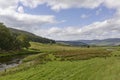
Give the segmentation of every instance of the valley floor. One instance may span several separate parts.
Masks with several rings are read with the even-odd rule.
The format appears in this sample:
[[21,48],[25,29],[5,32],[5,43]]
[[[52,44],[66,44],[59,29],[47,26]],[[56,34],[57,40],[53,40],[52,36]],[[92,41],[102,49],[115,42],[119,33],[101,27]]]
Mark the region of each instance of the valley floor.
[[[110,55],[99,57],[98,55],[95,57],[94,57],[92,52],[91,55],[92,53],[92,58],[81,60],[74,60],[75,59],[65,55],[62,55],[67,59],[65,60],[56,60],[52,59],[55,57],[53,55],[49,55],[51,61],[46,62],[41,64],[39,60],[41,60],[41,54],[42,53],[31,56],[28,57],[23,60],[24,61],[21,65],[17,67],[2,73],[0,73],[0,80],[120,80],[119,78],[120,76],[120,52],[118,48],[114,51],[112,51]],[[69,51],[68,47],[64,52],[66,53],[68,48],[68,53]],[[86,54],[88,58],[90,54],[89,55],[88,52]],[[54,53],[55,51],[52,52],[50,49],[50,53]],[[47,46],[43,46],[43,47],[47,48]],[[42,49],[41,47],[42,51],[44,51],[44,48]],[[71,56],[77,57],[76,56],[72,54],[73,55]],[[49,52],[48,50],[44,52]],[[80,54],[75,54],[78,55],[82,55]],[[38,44],[37,44],[37,45],[41,46]],[[75,48],[77,51],[78,47],[77,49]],[[34,46],[35,48],[35,43]],[[56,48],[57,49],[58,45]],[[105,53],[107,54],[106,51]],[[48,60],[48,55],[47,58]],[[74,52],[76,53],[78,52]],[[58,54],[60,54],[59,52]],[[46,60],[45,58],[44,60]],[[70,49],[71,51],[71,48]]]
[[81,61],[74,61],[72,62],[68,61],[64,61],[62,62],[58,61],[48,62],[47,64],[39,65],[32,67],[31,68],[24,71],[25,70],[11,74],[9,74],[5,76],[1,76],[0,79],[1,80],[119,80],[120,74],[120,58],[106,58],[108,59],[100,58],[95,58],[93,59]]

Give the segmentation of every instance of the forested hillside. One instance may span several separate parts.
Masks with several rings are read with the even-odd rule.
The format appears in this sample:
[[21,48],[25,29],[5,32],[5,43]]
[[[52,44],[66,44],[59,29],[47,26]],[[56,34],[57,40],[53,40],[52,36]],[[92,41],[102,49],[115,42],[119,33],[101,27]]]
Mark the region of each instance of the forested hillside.
[[25,35],[29,38],[30,41],[44,43],[55,43],[55,41],[53,40],[41,37],[29,32],[15,29],[11,28],[9,28],[11,32],[15,34],[16,35],[24,34]]
[[30,47],[29,41],[30,43],[30,41],[44,43],[56,43],[54,42],[56,41],[45,38],[40,37],[28,32],[24,31],[11,28],[7,28],[3,23],[0,23],[0,50],[18,50],[22,48],[26,48]]
[[18,35],[13,34],[3,23],[0,23],[0,50],[8,50],[6,51],[11,50],[20,50],[22,48],[26,48],[30,47],[30,45],[29,40],[27,36],[22,34]]

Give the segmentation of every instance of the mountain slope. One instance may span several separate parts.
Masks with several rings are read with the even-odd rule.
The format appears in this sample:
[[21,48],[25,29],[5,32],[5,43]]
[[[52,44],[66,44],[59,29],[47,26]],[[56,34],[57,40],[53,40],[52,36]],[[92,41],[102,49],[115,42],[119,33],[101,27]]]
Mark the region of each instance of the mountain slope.
[[120,38],[107,38],[109,39],[97,40],[98,39],[94,40],[77,40],[80,42],[86,43],[90,45],[94,45],[105,46],[115,46],[120,45]]
[[77,41],[55,41],[58,43],[64,44],[72,46],[87,46],[89,45],[83,42]]
[[98,40],[100,39],[92,40],[83,40],[69,41],[57,41],[57,43],[68,44],[68,45],[77,46],[86,46],[90,45],[99,46],[116,46],[120,45],[120,38],[107,38],[109,39]]
[[53,40],[41,37],[29,32],[16,29],[10,28],[9,29],[13,34],[18,35],[22,34],[26,35],[29,39],[30,41],[44,43],[55,43],[55,41]]

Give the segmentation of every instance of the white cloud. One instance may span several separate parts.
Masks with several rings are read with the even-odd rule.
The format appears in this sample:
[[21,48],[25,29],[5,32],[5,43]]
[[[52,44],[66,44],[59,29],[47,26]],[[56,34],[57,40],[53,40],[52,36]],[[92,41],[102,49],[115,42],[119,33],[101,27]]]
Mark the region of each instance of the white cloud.
[[101,4],[103,4],[101,3],[105,0],[19,0],[24,4],[22,5],[27,6],[33,8],[34,8],[41,4],[47,4],[47,6],[50,6],[52,10],[58,11],[62,9],[63,9],[74,8],[72,7],[77,8],[83,8],[81,7],[87,8],[91,8],[92,9],[97,7]]
[[[59,29],[59,33],[58,31],[57,34],[51,33],[52,37],[48,35],[45,36],[48,37],[52,38],[53,37],[55,39],[69,40],[73,39],[71,40],[82,39],[100,39],[109,38],[113,38],[120,37],[120,19],[119,21],[120,15],[120,1],[118,0],[114,1],[116,0],[105,0],[103,1],[96,6],[95,6],[91,8],[95,8],[98,7],[102,2],[107,8],[111,8],[116,9],[116,14],[110,19],[100,22],[95,22],[89,25],[85,26],[84,26],[81,28],[77,28],[77,29],[74,27],[70,27],[72,29],[69,29],[69,27],[62,29]],[[83,7],[85,8],[89,8],[89,7],[85,5],[81,7]],[[97,13],[96,11],[96,14],[99,14],[101,10],[100,9]],[[67,4],[70,5],[69,2],[69,0]],[[78,7],[77,5],[73,7]],[[62,9],[60,6],[59,9]],[[79,5],[81,4],[78,2]],[[82,0],[78,0],[80,1]],[[84,0],[86,1],[88,0]],[[98,0],[100,1],[102,0]],[[52,7],[54,7],[53,5]],[[69,6],[68,8],[70,8]],[[65,9],[64,7],[63,9]],[[85,17],[84,15],[83,17]],[[79,6],[80,7],[82,6]],[[49,30],[48,31],[49,33]]]
[[[76,39],[100,39],[107,38],[120,37],[120,1],[118,0],[0,0],[0,22],[3,22],[8,26],[23,29],[29,31],[30,31],[37,34],[37,35],[41,35],[47,37],[55,39],[67,40]],[[116,9],[116,14],[110,19],[103,21],[99,22],[95,22],[89,25],[88,25],[81,27],[65,27],[63,28],[53,27],[49,29],[42,29],[38,27],[42,25],[56,23],[56,21],[54,15],[34,15],[28,14],[24,12],[24,7],[20,6],[18,6],[18,3],[20,3],[24,6],[32,8],[36,8],[38,5],[45,4],[51,8],[51,9],[55,11],[59,11],[63,9],[76,8],[86,8],[93,9],[98,7],[102,4],[108,8],[111,8]],[[81,15],[82,18],[86,18],[88,16],[84,15]],[[99,11],[95,13],[97,14],[101,13]],[[63,20],[62,22],[64,22]]]
[[51,8],[53,10],[58,11],[63,9],[74,8],[86,8],[93,9],[98,7],[103,4],[105,6],[109,8],[115,8],[115,9],[119,7],[120,7],[120,1],[118,0],[19,0],[23,5],[31,8],[35,8],[39,5],[45,4]]
[[36,8],[38,5],[43,4],[44,4],[45,0],[20,0],[21,3],[25,6],[32,8]]
[[[10,27],[18,28],[28,30],[26,31],[30,31],[33,27],[40,27],[42,25],[55,23],[56,21],[54,16],[52,15],[33,15],[25,13],[24,12],[24,8],[22,6],[18,6],[19,0],[11,0],[13,1],[9,0],[10,1],[6,0],[0,0],[0,22],[2,22],[6,25]],[[30,28],[30,30],[27,29]]]
[[[100,22],[96,22],[92,24],[86,26],[80,27],[82,28],[74,27],[70,27],[58,28],[56,27],[55,29],[55,27],[45,30],[42,31],[45,32],[44,36],[47,37],[59,40],[71,40],[86,39],[100,39],[111,38],[115,38],[120,37],[119,31],[120,33],[120,20],[115,18],[114,19],[110,19]],[[115,22],[113,24],[113,21],[117,21]],[[38,32],[37,34],[39,34]]]
[[10,1],[6,0],[0,0],[0,8],[4,9],[9,8],[13,8],[17,7],[18,1],[20,0],[8,0]]
[[19,6],[18,9],[19,14],[20,13],[24,13],[24,9],[23,6]]
[[[10,13],[12,14],[9,14],[5,15],[7,14],[0,15],[1,17],[0,21],[4,21],[4,23],[11,27],[22,27],[20,28],[24,27],[29,28],[29,27],[33,27],[37,26],[38,27],[44,24],[50,23],[54,23],[55,21],[54,20],[54,16],[48,16],[50,15],[46,16],[48,15],[44,16],[39,16],[27,14],[13,13],[14,14]],[[11,16],[12,15],[14,16]]]
[[104,0],[104,4],[108,7],[111,8],[115,8],[115,9],[120,7],[120,1],[118,0]]

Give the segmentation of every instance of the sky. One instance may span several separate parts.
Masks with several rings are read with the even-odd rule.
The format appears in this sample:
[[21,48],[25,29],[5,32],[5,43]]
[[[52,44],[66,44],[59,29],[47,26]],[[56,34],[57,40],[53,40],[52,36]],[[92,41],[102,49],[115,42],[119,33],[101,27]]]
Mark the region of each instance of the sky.
[[4,23],[7,27],[9,27],[27,31],[35,34],[39,36],[40,36],[56,40],[88,40],[97,39],[116,38],[120,38],[120,0],[0,0],[0,22]]

